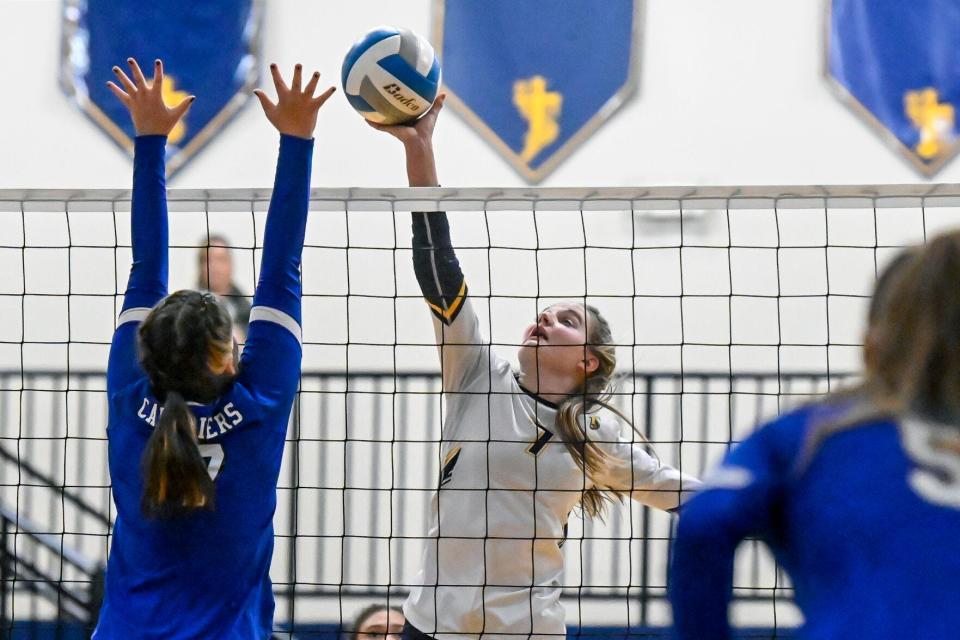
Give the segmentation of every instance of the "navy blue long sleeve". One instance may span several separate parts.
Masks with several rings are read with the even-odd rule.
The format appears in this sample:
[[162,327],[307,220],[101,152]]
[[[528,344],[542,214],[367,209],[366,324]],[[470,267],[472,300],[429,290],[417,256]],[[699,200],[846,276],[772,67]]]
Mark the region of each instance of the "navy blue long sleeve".
[[467,294],[466,284],[450,238],[449,226],[445,212],[416,212],[412,214],[412,243],[414,270],[423,294],[434,315],[445,325],[451,325],[461,309]]
[[121,312],[111,348],[108,369],[108,388],[115,389],[134,380],[140,374],[136,346],[136,330],[151,308],[167,295],[168,281],[168,219],[165,176],[165,154],[166,136],[152,135],[136,137],[131,210],[131,239],[133,260]]

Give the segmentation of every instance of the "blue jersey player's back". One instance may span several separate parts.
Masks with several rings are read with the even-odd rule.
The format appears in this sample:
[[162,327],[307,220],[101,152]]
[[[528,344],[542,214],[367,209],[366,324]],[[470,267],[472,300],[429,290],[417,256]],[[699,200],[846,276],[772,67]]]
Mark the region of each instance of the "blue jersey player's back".
[[825,440],[804,470],[804,445],[819,423],[837,418],[837,408],[816,405],[784,416],[759,430],[732,451],[701,492],[683,508],[678,529],[671,586],[679,638],[703,640],[730,638],[726,620],[735,548],[744,537],[760,537],[769,544],[777,560],[791,576],[798,605],[805,617],[804,638],[953,638],[960,627],[960,613],[953,604],[960,598],[960,558],[953,551],[960,532],[960,456],[952,455],[950,463],[931,446],[941,428],[922,422],[901,425],[891,420],[874,420],[846,430]]
[[[137,129],[131,228],[134,262],[112,345],[108,370],[109,420],[109,465],[117,513],[107,570],[105,597],[94,638],[247,639],[271,637],[274,604],[269,573],[273,547],[273,516],[285,434],[300,375],[301,284],[299,270],[306,223],[316,111],[331,93],[314,98],[316,75],[301,94],[299,64],[289,91],[274,70],[280,104],[273,105],[260,95],[268,116],[282,134],[276,181],[268,213],[260,277],[254,298],[247,341],[239,364],[231,347],[229,315],[212,295],[188,290],[167,295],[167,218],[164,177],[165,134],[184,112],[163,108],[159,91],[146,84],[134,62],[132,81],[118,73],[126,91],[114,90],[130,109]],[[197,462],[202,482],[188,482],[190,460]],[[175,425],[171,416],[179,411],[186,418]],[[189,456],[170,455],[179,448],[188,450]]]
[[856,638],[886,639],[921,638],[926,640],[956,638],[960,627],[960,559],[954,551],[960,534],[960,347],[960,233],[943,235],[900,259],[878,284],[864,346],[865,375],[861,387],[787,414],[759,429],[730,452],[720,467],[707,477],[705,487],[681,510],[671,570],[670,591],[678,637],[683,640],[729,639],[731,635],[727,618],[736,546],[747,536],[767,541],[780,565],[789,573],[805,623],[800,637],[821,640]]

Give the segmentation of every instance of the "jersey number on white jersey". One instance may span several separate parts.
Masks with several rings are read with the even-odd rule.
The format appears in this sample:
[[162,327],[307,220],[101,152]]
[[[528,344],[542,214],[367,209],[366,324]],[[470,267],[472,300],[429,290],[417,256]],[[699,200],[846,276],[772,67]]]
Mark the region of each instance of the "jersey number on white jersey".
[[458,461],[461,450],[459,446],[447,453],[441,472],[440,487],[444,486],[452,480],[453,471]]
[[536,425],[538,429],[539,436],[538,439],[527,448],[527,452],[534,456],[537,456],[550,440],[554,437],[554,433],[550,431],[537,422]]

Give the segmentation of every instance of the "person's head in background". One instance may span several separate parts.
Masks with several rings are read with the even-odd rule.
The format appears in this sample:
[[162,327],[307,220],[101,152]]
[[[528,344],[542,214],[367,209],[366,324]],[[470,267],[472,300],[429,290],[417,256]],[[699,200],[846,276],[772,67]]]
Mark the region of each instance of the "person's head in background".
[[869,371],[875,371],[877,367],[876,359],[889,332],[887,328],[889,310],[894,301],[897,279],[903,276],[910,261],[918,256],[923,247],[913,246],[902,250],[893,257],[879,274],[873,292],[868,309],[867,325],[863,341],[863,358],[865,369]]
[[348,640],[383,640],[389,637],[400,638],[405,622],[405,618],[401,609],[397,607],[390,607],[380,604],[376,604],[367,607],[358,614],[349,632]]
[[232,257],[227,239],[220,235],[211,235],[208,240],[198,253],[198,288],[208,290],[215,294],[223,296],[231,294],[233,282],[233,270]]
[[893,415],[914,415],[924,419],[947,424],[960,425],[960,271],[960,231],[938,235],[897,266],[883,303],[881,317],[871,329],[878,337],[866,353],[865,385],[879,407]]

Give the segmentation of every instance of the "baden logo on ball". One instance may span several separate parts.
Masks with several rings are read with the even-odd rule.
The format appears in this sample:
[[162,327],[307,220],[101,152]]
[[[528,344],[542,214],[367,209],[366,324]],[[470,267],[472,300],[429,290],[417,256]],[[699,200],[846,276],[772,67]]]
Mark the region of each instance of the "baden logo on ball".
[[353,108],[370,121],[387,125],[398,124],[414,120],[428,111],[438,93],[441,82],[441,68],[433,48],[426,39],[410,30],[384,26],[372,30],[359,39],[346,54],[342,69],[342,83],[345,95]]

